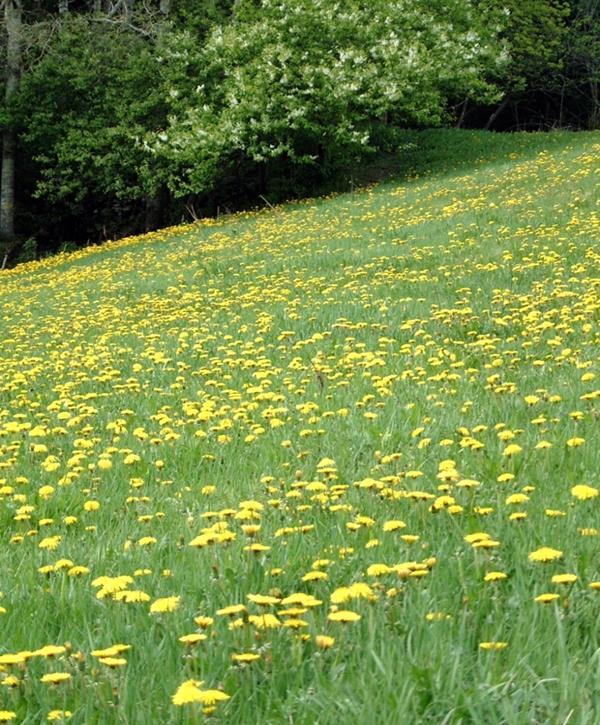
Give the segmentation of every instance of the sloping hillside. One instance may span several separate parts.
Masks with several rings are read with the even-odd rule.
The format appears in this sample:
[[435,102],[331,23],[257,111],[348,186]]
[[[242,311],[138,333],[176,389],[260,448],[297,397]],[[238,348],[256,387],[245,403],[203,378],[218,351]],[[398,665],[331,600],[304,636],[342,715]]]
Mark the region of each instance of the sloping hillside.
[[52,711],[73,713],[71,723],[193,723],[208,717],[230,723],[598,722],[600,411],[600,222],[598,184],[600,134],[502,135],[440,132],[429,173],[354,193],[180,227],[30,264],[0,274],[0,571],[4,721],[43,722]]

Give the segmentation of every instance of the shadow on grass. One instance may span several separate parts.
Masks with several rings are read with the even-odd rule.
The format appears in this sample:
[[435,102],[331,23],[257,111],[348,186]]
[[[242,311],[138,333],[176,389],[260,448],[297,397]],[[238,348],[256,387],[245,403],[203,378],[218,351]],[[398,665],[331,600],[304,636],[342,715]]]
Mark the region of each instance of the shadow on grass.
[[584,132],[578,133],[565,131],[539,132],[500,133],[478,130],[432,129],[420,131],[404,131],[399,134],[396,148],[393,152],[377,153],[340,174],[337,179],[329,181],[317,190],[317,194],[326,194],[334,192],[344,192],[382,182],[401,182],[417,177],[445,176],[487,165],[531,158],[543,151],[556,152],[576,143],[578,138],[595,133],[600,141],[600,132]]

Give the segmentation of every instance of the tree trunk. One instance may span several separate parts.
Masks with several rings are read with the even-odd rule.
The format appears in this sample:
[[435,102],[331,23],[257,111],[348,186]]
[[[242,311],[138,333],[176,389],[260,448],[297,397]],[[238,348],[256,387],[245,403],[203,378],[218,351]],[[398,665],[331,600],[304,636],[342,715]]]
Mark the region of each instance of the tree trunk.
[[[0,178],[0,239],[12,243],[15,238],[14,218],[15,212],[14,200],[15,196],[15,173],[16,135],[14,129],[9,127],[2,133],[2,166]],[[4,0],[4,16],[7,38],[5,96],[6,105],[8,108],[18,88],[21,69],[21,34],[22,0]]]
[[510,99],[509,95],[506,95],[496,110],[492,113],[487,122],[485,126],[485,130],[489,130],[495,121],[497,117],[501,114],[508,104]]
[[564,108],[565,88],[565,84],[563,80],[561,87],[560,98],[558,126],[561,130],[563,126]]
[[600,127],[600,101],[599,84],[593,77],[589,82],[590,88],[591,110],[588,121],[588,129],[595,130]]
[[146,232],[158,229],[161,223],[163,210],[165,199],[165,194],[163,189],[159,189],[153,194],[148,194],[145,198],[145,230]]
[[60,16],[64,16],[68,14],[69,8],[69,0],[59,0],[58,8]]
[[467,96],[464,101],[461,105],[461,112],[456,124],[456,128],[461,128],[464,122],[465,117],[469,99]]

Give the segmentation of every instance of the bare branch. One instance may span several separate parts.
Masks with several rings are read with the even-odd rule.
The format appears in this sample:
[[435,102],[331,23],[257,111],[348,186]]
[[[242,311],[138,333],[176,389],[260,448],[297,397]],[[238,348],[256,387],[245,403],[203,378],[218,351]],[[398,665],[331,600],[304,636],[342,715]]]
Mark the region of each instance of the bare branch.
[[153,38],[154,34],[138,26],[137,26],[125,19],[114,19],[108,17],[104,18],[89,18],[93,22],[113,25],[128,29],[144,37]]

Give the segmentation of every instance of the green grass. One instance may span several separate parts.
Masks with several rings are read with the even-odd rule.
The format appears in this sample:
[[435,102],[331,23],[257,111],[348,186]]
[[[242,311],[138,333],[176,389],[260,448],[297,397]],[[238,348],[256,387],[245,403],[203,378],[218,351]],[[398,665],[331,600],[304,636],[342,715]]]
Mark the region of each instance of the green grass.
[[[579,484],[600,488],[599,402],[600,220],[598,205],[599,133],[516,134],[445,131],[407,135],[402,163],[391,169],[397,178],[365,190],[212,220],[19,266],[0,275],[0,569],[2,653],[15,654],[63,644],[66,652],[50,658],[37,654],[5,668],[0,703],[18,722],[39,723],[54,709],[70,710],[73,723],[350,723],[595,723],[600,719],[600,591],[599,517],[598,496],[581,501],[570,490]],[[322,603],[298,615],[305,625],[262,629],[249,616],[285,609],[280,603],[263,610],[246,595],[288,596],[302,591]],[[199,702],[176,706],[170,698],[190,678],[231,696],[208,715]],[[97,597],[97,577],[132,576],[128,589],[146,593],[148,602],[130,603]],[[335,589],[367,582],[372,595],[336,605],[361,617],[345,625],[328,620]],[[127,663],[113,670],[90,653],[120,643]],[[197,631],[197,615],[214,618],[203,642],[187,647],[178,638]],[[216,610],[238,602],[248,608],[236,628]],[[528,555],[544,545],[563,552],[554,562],[532,563]],[[150,613],[152,601],[179,596],[175,611]],[[71,577],[67,566],[42,573],[63,558],[90,571]],[[463,537],[480,532],[498,545],[476,548]],[[54,686],[40,681],[49,672],[68,672],[70,680]],[[198,548],[188,544],[214,524],[212,542]],[[304,582],[318,559],[328,579]],[[261,655],[247,666],[233,663],[232,653]],[[561,572],[578,577],[569,586],[550,581]],[[334,636],[333,647],[320,649],[315,636]],[[483,581],[492,570],[507,573],[502,582]],[[543,592],[560,595],[548,605],[534,600]],[[372,564],[388,565],[380,577],[366,573]],[[260,553],[244,550],[255,541],[271,548]],[[507,643],[497,651],[481,649],[481,642]],[[396,519],[406,526],[387,532],[383,524]],[[251,523],[262,527],[251,537],[241,527]],[[54,551],[39,545],[58,535]],[[98,510],[85,510],[85,501],[99,501]]]

